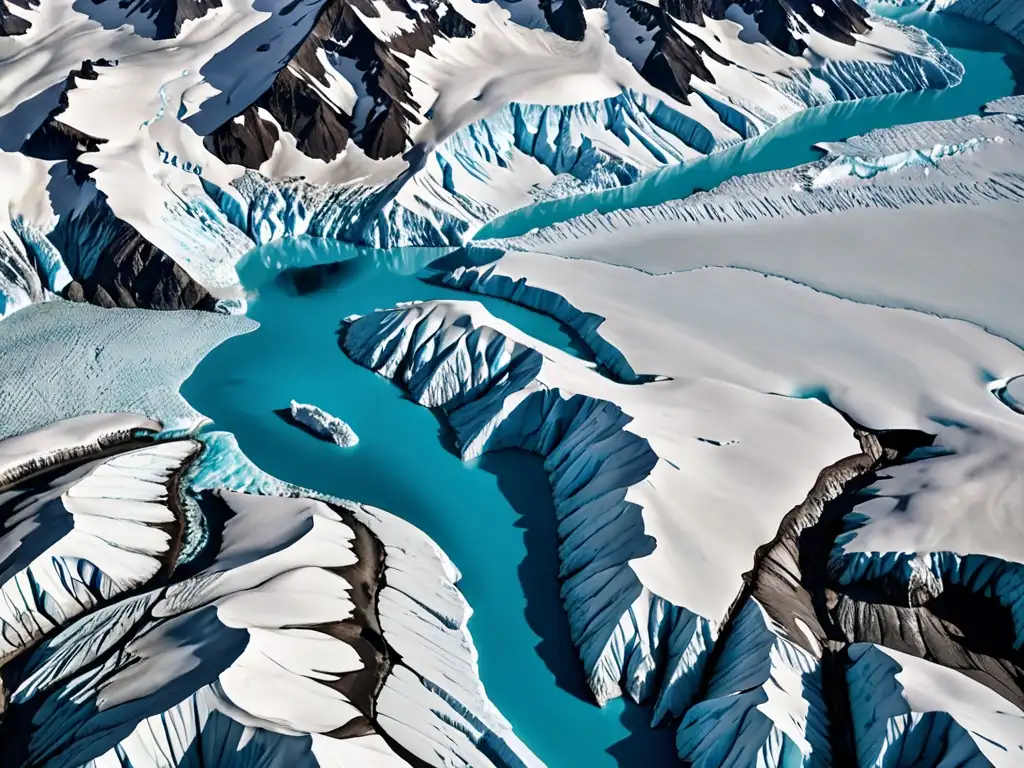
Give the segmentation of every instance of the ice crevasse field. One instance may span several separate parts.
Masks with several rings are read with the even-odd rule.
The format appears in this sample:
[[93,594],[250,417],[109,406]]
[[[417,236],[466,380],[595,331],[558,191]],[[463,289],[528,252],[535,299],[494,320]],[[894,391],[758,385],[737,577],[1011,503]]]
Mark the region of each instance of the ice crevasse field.
[[[271,72],[236,73],[227,55],[191,70],[179,65],[233,4],[107,5],[94,4],[82,33],[124,48],[117,63],[93,57],[0,123],[2,170],[32,169],[46,203],[11,182],[0,259],[0,485],[0,765],[108,768],[210,765],[917,766],[1024,765],[1024,316],[1019,312],[1024,168],[1024,9],[1003,0],[868,3],[876,35],[859,32],[853,3],[755,2],[715,3],[468,3],[340,2],[292,4],[293,25],[264,42],[257,21],[236,39],[281,59]],[[486,39],[492,5],[543,77],[571,60],[559,100],[591,74],[619,96],[540,116],[522,95],[545,93],[521,61],[469,98],[470,70],[494,66],[472,41]],[[91,136],[105,81],[137,65],[160,84],[157,112],[130,130]],[[46,27],[47,6],[0,1],[0,48]],[[809,60],[821,79],[790,74],[778,58]],[[665,104],[703,104],[673,123]]]
[[[535,753],[550,765],[672,764],[677,760],[673,734],[667,729],[649,729],[651,710],[618,698],[599,710],[590,703],[558,597],[557,538],[548,482],[537,457],[505,451],[467,463],[456,458],[445,422],[415,405],[399,389],[338,353],[337,331],[340,318],[407,301],[464,300],[465,295],[415,279],[417,273],[447,251],[426,249],[369,250],[308,241],[297,244],[274,244],[249,255],[239,271],[249,294],[249,316],[261,323],[257,332],[228,341],[208,356],[182,389],[186,399],[223,429],[236,435],[244,452],[269,473],[294,483],[397,511],[433,537],[458,565],[463,575],[460,586],[475,611],[469,625],[480,654],[481,676],[490,696]],[[1024,47],[981,23],[883,8],[887,14],[918,24],[945,44],[966,67],[963,84],[949,90],[878,97],[815,109],[790,119],[747,146],[686,165],[668,168],[626,188],[532,206],[512,213],[482,230],[479,237],[517,235],[586,212],[662,202],[740,175],[791,167],[816,159],[815,141],[840,140],[875,128],[976,114],[985,103],[1018,92]],[[365,443],[341,457],[328,445],[306,439],[273,413],[289,397],[304,397],[348,418]],[[480,298],[491,312],[532,336],[572,354],[586,354],[575,333],[550,318],[499,299]],[[275,275],[274,264],[304,265],[300,271]]]

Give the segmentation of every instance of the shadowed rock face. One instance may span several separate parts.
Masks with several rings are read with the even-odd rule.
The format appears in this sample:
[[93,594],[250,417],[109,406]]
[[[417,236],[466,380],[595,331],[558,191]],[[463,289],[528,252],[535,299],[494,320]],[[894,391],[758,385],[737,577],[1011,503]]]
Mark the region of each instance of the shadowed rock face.
[[16,6],[21,9],[30,10],[37,8],[40,0],[0,0],[0,37],[7,37],[21,35],[27,32],[32,23],[11,12],[10,5]]
[[[213,311],[216,303],[205,288],[194,280],[176,263],[128,224],[115,218],[101,193],[93,192],[94,197],[85,212],[62,224],[51,237],[59,251],[75,263],[80,260],[73,255],[79,252],[96,251],[85,255],[97,265],[88,275],[72,274],[76,279],[64,288],[62,295],[69,300],[90,302],[100,306],[165,310],[193,309]],[[94,167],[79,160],[83,154],[96,150],[105,141],[84,134],[57,119],[68,108],[68,93],[78,87],[79,80],[96,81],[102,69],[116,66],[116,62],[99,59],[84,62],[80,68],[69,73],[57,104],[43,123],[28,137],[21,150],[25,154],[45,160],[64,161],[67,172],[79,186],[87,184]]]
[[751,599],[758,601],[789,641],[819,660],[829,726],[833,765],[857,765],[851,712],[847,691],[847,650],[853,643],[873,643],[951,668],[980,682],[1019,707],[1024,707],[1024,655],[1015,645],[1016,635],[1010,610],[994,596],[948,586],[933,595],[927,587],[910,585],[894,577],[842,585],[830,573],[829,560],[838,536],[844,532],[844,518],[863,497],[861,493],[893,464],[903,462],[912,449],[930,444],[930,436],[905,430],[879,433],[857,432],[863,451],[823,470],[807,499],[786,516],[775,539],[757,551],[754,569],[745,576],[746,588],[737,599],[707,667],[705,691],[723,654],[729,651],[729,633],[740,609]]
[[[426,52],[438,38],[470,36],[474,27],[463,17],[451,8],[439,17],[436,4],[415,11],[403,0],[392,0],[388,7],[416,21],[414,28],[383,43],[377,39],[358,15],[375,18],[380,14],[369,0],[326,0],[312,30],[263,95],[239,114],[245,120],[231,119],[207,137],[207,147],[222,160],[255,168],[269,158],[278,134],[276,126],[258,115],[259,108],[266,111],[280,127],[295,137],[299,149],[310,157],[326,161],[334,160],[344,149],[351,137],[372,159],[401,155],[410,145],[411,120],[430,105],[418,105],[411,97],[408,68],[400,56],[412,57],[418,52]],[[357,107],[354,115],[337,109],[296,72],[303,72],[326,88],[329,84],[320,59],[322,55],[344,67],[358,96],[363,89],[370,103]]]
[[65,298],[75,301],[85,301],[105,307],[141,308],[163,310],[195,309],[213,311],[217,302],[205,288],[195,281],[175,262],[150,243],[131,227],[117,220],[115,233],[101,251],[95,270],[87,277],[71,282],[63,292]]
[[96,150],[105,140],[95,138],[61,122],[57,118],[68,109],[68,93],[78,87],[79,81],[96,81],[99,76],[99,69],[116,66],[116,63],[103,59],[84,61],[80,68],[69,73],[59,97],[58,103],[39,127],[32,133],[21,147],[21,151],[30,156],[46,160],[63,160],[67,162],[69,171],[79,185],[84,184],[94,168],[78,160],[82,154]]

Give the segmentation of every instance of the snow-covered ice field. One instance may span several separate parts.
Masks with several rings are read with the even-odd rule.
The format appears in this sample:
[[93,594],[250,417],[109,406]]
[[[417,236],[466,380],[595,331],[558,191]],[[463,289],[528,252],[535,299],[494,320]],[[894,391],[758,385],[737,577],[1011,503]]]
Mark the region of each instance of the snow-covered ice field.
[[[540,766],[551,761],[491,699],[494,659],[475,645],[457,563],[397,508],[386,511],[271,477],[180,394],[187,379],[242,336],[316,348],[360,372],[337,387],[390,387],[427,409],[430,445],[397,425],[380,478],[401,487],[404,467],[452,451],[481,473],[497,450],[536,453],[549,483],[559,622],[539,629],[538,655],[559,631],[588,702],[636,701],[608,731],[645,745],[653,727],[673,735],[677,760],[694,767],[1019,765],[1024,758],[1024,292],[1024,105],[1019,70],[1024,16],[1015,0],[932,0],[928,3],[767,0],[680,3],[429,0],[0,1],[0,763],[43,768],[165,768],[196,765]],[[287,419],[296,465],[321,448],[295,424],[326,440],[334,462],[379,449],[362,413],[333,405],[374,401],[353,390],[325,400],[296,392],[257,419]],[[899,116],[859,136],[852,129],[759,166],[747,143],[779,126],[839,118],[890,103]],[[314,301],[366,271],[393,271],[385,305],[332,306],[328,327]],[[442,246],[454,249],[414,279],[419,251],[323,258],[310,237],[369,247]],[[498,241],[472,238],[506,212],[548,223],[547,202],[581,214]],[[285,295],[297,331],[284,342],[244,315]],[[738,159],[709,189],[666,200],[672,176]],[[522,561],[522,590],[487,596],[514,638],[530,610]],[[233,398],[259,400],[271,381],[204,367]],[[949,119],[915,121],[939,89],[962,109]],[[968,93],[991,63],[994,102],[978,113]],[[587,763],[635,763],[642,750],[614,745]],[[569,678],[552,666],[549,680],[514,695],[540,700]],[[459,557],[502,559],[486,535]],[[534,726],[581,738],[570,715]],[[265,258],[259,284],[244,279],[246,260]],[[601,195],[616,195],[620,208],[585,211]],[[334,360],[292,376],[330,377]]]

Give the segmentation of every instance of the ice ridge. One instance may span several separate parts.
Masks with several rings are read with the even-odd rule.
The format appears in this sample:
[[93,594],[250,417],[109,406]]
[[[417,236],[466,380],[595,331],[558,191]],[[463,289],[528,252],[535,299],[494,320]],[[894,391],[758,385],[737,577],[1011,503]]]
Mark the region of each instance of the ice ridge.
[[418,404],[443,409],[455,433],[462,458],[469,459],[491,450],[513,446],[542,455],[552,486],[558,523],[563,604],[569,616],[571,632],[596,700],[601,703],[626,691],[639,702],[655,697],[656,720],[681,714],[696,693],[704,661],[716,635],[714,621],[667,602],[643,587],[628,563],[649,553],[654,544],[644,532],[641,505],[630,500],[633,488],[645,485],[658,459],[647,441],[626,428],[631,419],[612,403],[540,383],[542,356],[535,350],[524,347],[486,325],[456,323],[463,306],[414,305],[349,321],[344,332],[343,349],[355,360],[387,377],[400,380]]
[[[978,22],[990,24],[1019,40],[1024,40],[1024,7],[1014,0],[928,0],[923,5],[915,0],[876,0],[886,5],[920,7],[929,12],[946,12],[956,14]],[[860,0],[865,6],[869,0]]]
[[687,224],[757,221],[877,208],[900,208],[912,205],[977,204],[999,200],[1024,201],[1024,178],[1018,170],[1024,145],[1024,125],[1015,101],[1007,101],[984,117],[969,117],[881,129],[845,142],[822,143],[829,157],[791,169],[734,177],[712,190],[652,206],[588,214],[514,238],[476,241],[477,246],[529,250],[592,235],[655,222],[676,222]]

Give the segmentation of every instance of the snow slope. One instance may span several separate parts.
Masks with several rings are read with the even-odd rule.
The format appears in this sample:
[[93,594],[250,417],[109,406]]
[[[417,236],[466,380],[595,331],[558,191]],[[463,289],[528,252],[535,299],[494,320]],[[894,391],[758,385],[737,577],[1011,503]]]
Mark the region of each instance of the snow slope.
[[[918,482],[906,492],[933,516],[970,521],[975,537],[1006,536],[1005,516],[1019,516],[1012,467],[1022,454],[1024,422],[991,391],[998,381],[1024,368],[1021,349],[966,322],[849,301],[749,269],[709,267],[661,275],[579,259],[510,250],[484,266],[454,268],[435,277],[449,287],[505,298],[551,315],[576,331],[607,375],[518,332],[471,303],[410,304],[349,321],[342,345],[355,360],[403,384],[418,403],[446,410],[464,458],[506,446],[522,447],[545,455],[559,517],[562,596],[577,645],[598,702],[621,690],[680,716],[694,699],[705,699],[686,713],[679,734],[680,754],[692,760],[741,759],[742,750],[815,764],[830,746],[827,707],[811,695],[807,678],[823,679],[833,618],[809,607],[808,619],[780,630],[777,605],[754,631],[741,577],[809,491],[819,471],[859,452],[852,430],[836,411],[872,431],[901,430],[949,457],[909,464]],[[729,659],[739,659],[734,675],[750,675],[754,653],[763,655],[765,687],[746,705],[730,696],[752,688],[724,672]],[[957,486],[978,509],[999,509],[980,526],[977,514],[965,519]],[[806,525],[841,533],[842,517],[821,513]],[[840,482],[829,498],[888,454],[883,452]],[[735,730],[743,721],[742,738],[711,734],[710,723]],[[816,547],[824,580],[831,544]],[[747,705],[767,715],[756,728],[745,714]],[[714,643],[723,626],[731,630],[723,649]],[[726,753],[708,751],[712,741],[723,740]],[[916,531],[917,518],[892,518]],[[774,694],[771,682],[793,678]],[[888,550],[899,546],[883,531]],[[880,568],[887,555],[869,560]]]
[[1018,764],[1024,751],[1024,711],[967,677],[927,661],[873,645],[862,644],[851,647],[849,677],[854,726],[860,753],[858,764],[862,766],[929,764],[1012,766]]
[[186,434],[201,418],[182,401],[176,389],[201,355],[228,336],[250,329],[249,320],[208,313],[107,310],[56,300],[27,307],[0,322],[7,375],[0,398],[11,407],[0,425],[0,573],[3,679],[0,749],[4,765],[179,765],[196,760],[237,765],[291,760],[310,765],[539,765],[486,697],[466,623],[471,611],[454,585],[459,573],[436,545],[411,526],[380,510],[317,496],[272,479],[253,467],[226,433]]
[[645,172],[729,145],[811,104],[958,83],[963,70],[938,43],[916,30],[869,16],[851,0],[827,3],[823,15],[776,0],[758,0],[753,17],[732,3],[671,9],[618,0],[604,7],[525,8],[460,0],[423,4],[374,0],[273,0],[114,5],[86,0],[57,0],[44,6],[11,5],[12,34],[0,38],[0,151],[28,186],[11,190],[0,287],[4,313],[52,292],[109,306],[241,310],[234,267],[252,245],[304,233],[383,245],[459,243],[492,216],[535,199],[629,183]]

